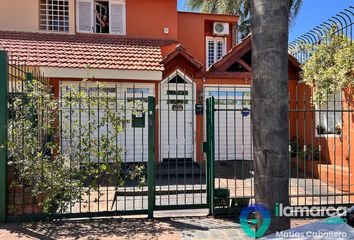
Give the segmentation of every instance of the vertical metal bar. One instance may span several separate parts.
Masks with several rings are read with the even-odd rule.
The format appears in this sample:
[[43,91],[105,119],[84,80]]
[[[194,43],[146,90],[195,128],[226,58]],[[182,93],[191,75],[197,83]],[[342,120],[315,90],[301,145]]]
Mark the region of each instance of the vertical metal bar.
[[[187,140],[186,133],[186,124],[187,126],[186,117],[186,79],[185,70],[183,78],[184,79],[183,90],[183,106],[184,110],[183,114],[184,130],[183,128],[184,144],[184,150],[183,148],[184,154],[183,172],[184,174],[184,203],[185,205],[187,201],[185,200],[187,199],[186,188],[187,183],[186,178],[187,177],[186,174],[186,144],[187,146],[186,138]],[[193,177],[193,171],[192,173],[192,179]],[[193,196],[193,202],[194,200],[194,194]],[[192,103],[192,108],[193,106],[193,101]],[[194,94],[193,92],[192,94]],[[194,129],[193,130],[194,132]]]
[[[339,100],[340,104],[341,113],[340,111],[341,129],[341,139],[342,137],[341,146],[341,164],[340,162],[341,168],[341,190],[342,192],[344,187],[344,168],[343,170],[344,164],[344,148],[343,144],[344,140],[344,108],[342,96],[341,94],[340,101]],[[341,196],[341,203],[343,206],[343,191],[342,193]]]
[[[241,164],[241,169],[242,187],[242,195],[244,198],[245,194],[245,182],[244,173],[245,155],[245,148],[244,131],[244,117],[242,114],[241,123],[241,129],[242,133],[241,134],[242,155]],[[245,104],[244,93],[242,90],[241,103],[241,108],[242,110],[245,108]]]
[[347,119],[348,124],[347,128],[348,130],[347,135],[348,133],[348,145],[347,143],[348,151],[348,160],[349,158],[348,167],[348,194],[349,192],[348,201],[350,204],[351,200],[350,200],[352,195],[351,180],[350,175],[351,177],[351,160],[350,162],[351,156],[351,120],[353,120],[351,117],[352,110],[351,109],[351,105],[353,102],[348,99],[347,101],[348,113],[348,121]]
[[[133,128],[133,126],[131,122],[131,126],[133,130],[133,162],[134,168],[136,165],[136,128]],[[136,112],[136,89],[134,84],[133,87],[133,109],[131,111],[131,117],[133,114],[135,110]],[[133,180],[133,193],[134,191],[133,198],[133,210],[135,210],[135,206],[136,190],[136,182],[137,181]]]
[[[292,167],[291,158],[292,152],[293,150],[291,144],[291,126],[292,120],[291,122],[292,111],[291,102],[292,104],[291,92],[289,92],[289,110],[288,123],[289,129],[288,127],[289,139],[288,137],[289,145],[289,153],[288,157],[289,171],[289,182],[290,196],[291,194],[291,171]],[[291,196],[290,199],[291,201]]]
[[304,133],[303,137],[304,155],[304,172],[303,170],[304,178],[304,192],[305,206],[307,202],[307,174],[306,163],[308,159],[307,158],[307,154],[308,152],[307,147],[306,130],[306,120],[307,122],[306,115],[306,91],[304,91],[303,98],[303,110],[304,108],[303,115],[303,126],[304,130],[303,135]]
[[[317,103],[319,107],[318,111],[316,109],[316,112],[318,112],[318,128],[319,143],[319,147],[320,147],[319,151],[319,155],[321,158],[322,161],[322,152],[321,154],[322,148],[321,146],[322,140],[320,135],[322,134],[321,131],[321,110],[322,108],[320,103],[319,102]],[[322,205],[322,181],[319,181],[319,187],[320,195],[319,199],[320,201],[320,205]],[[322,176],[322,172],[320,169],[319,174],[319,178],[320,180]]]
[[[217,128],[217,143],[218,161],[221,161],[221,148],[220,141],[221,143],[220,134],[220,122],[221,124],[220,117],[220,110],[221,108],[220,104],[222,101],[222,96],[220,96],[220,85],[218,85],[218,92],[217,97],[218,95],[217,106],[218,110],[217,115],[217,121],[218,119]],[[218,175],[218,188],[222,187],[221,186],[221,177],[222,176]],[[213,130],[214,131],[215,131],[214,127]],[[214,105],[213,107],[215,107]],[[215,132],[214,133],[215,135]]]
[[[109,92],[107,88],[105,89],[106,91],[106,107],[105,111],[106,117],[105,121],[106,129],[106,139],[107,149],[110,143],[108,142],[112,140],[110,138],[109,135],[109,123],[110,119],[109,114],[110,109],[109,100]],[[105,171],[104,176],[105,174],[106,186],[106,211],[109,211],[109,180],[111,176],[108,176],[107,171]],[[107,167],[109,165],[109,161],[110,155],[113,153],[109,153],[110,150],[107,151],[106,149],[105,153]],[[110,147],[108,148],[110,149]]]
[[[79,169],[81,169],[81,165],[82,151],[82,118],[81,113],[82,109],[81,100],[82,102],[81,85],[81,81],[79,84],[79,100],[78,98],[79,103],[78,104],[79,111],[78,115],[79,113],[78,119],[79,117],[79,156],[80,154],[79,163]],[[82,208],[82,200],[80,196],[79,203],[79,211],[81,214]],[[80,185],[79,189],[79,193],[81,197],[82,195],[81,190],[82,192],[82,188]]]
[[[195,133],[196,129],[195,122],[196,113],[194,107],[197,102],[198,96],[198,91],[196,91],[197,96],[196,94],[195,96],[195,90],[194,86],[195,80],[193,75],[192,78],[192,82],[191,86],[192,92],[191,91],[192,111],[191,115],[192,114],[191,118],[192,122],[192,153],[193,153],[191,166],[192,176],[191,182],[192,186],[192,204],[195,204],[195,185],[194,187],[195,182],[195,178],[196,178],[194,174],[195,169],[194,168],[196,162],[197,164],[198,158],[202,161],[203,155],[202,156],[195,154],[194,156],[194,151],[195,153],[197,145],[196,145],[200,140],[195,138]],[[203,186],[202,179],[202,167],[198,167],[199,172],[199,176],[200,182],[199,181],[200,187],[200,203],[203,203],[203,195],[202,190]],[[203,124],[201,124],[201,127],[200,132],[203,132]],[[187,96],[189,96],[189,90],[187,90],[188,93]],[[201,138],[201,142],[203,142],[202,136]],[[184,88],[185,92],[186,90],[185,88]],[[195,156],[196,158],[193,157]]]
[[[314,140],[315,130],[315,112],[311,111],[311,106],[309,103],[309,109],[311,112],[311,135],[312,151],[311,156],[312,160],[311,181],[312,181],[311,184],[312,188],[311,186],[312,199],[311,203],[313,206],[314,202],[314,198],[315,192],[314,183],[315,185],[314,180],[315,176],[314,175],[315,167],[314,163],[315,155],[317,147],[316,148]],[[309,95],[310,99],[311,99],[311,94]]]
[[[69,96],[70,100],[69,105],[69,143],[70,149],[69,166],[71,170],[72,168],[73,150],[73,146],[72,127],[73,120],[72,122],[73,113],[72,106],[73,102],[72,93],[72,87],[70,87],[69,92]],[[70,204],[69,202],[70,208],[70,213],[72,213],[72,201],[70,198]],[[71,186],[72,179],[70,179],[70,184]]]
[[210,133],[211,129],[210,120],[210,113],[211,109],[210,104],[210,98],[207,98],[206,101],[206,150],[206,174],[207,194],[207,204],[209,208],[209,214],[212,214],[211,203],[211,196],[210,191],[211,179],[212,181],[210,174],[210,165],[211,159],[209,147],[210,143],[209,144],[210,138]]
[[148,218],[151,219],[154,217],[155,197],[155,107],[156,109],[155,102],[155,98],[150,96],[148,98],[148,174],[147,178],[148,182]]
[[[15,63],[15,67],[17,74],[16,72],[16,77],[21,81],[22,87],[22,93],[24,96],[23,102],[24,101],[26,101],[27,103],[28,100],[25,89],[25,82],[23,78],[21,77],[22,71],[23,70],[19,67],[18,66],[19,60],[17,59]],[[21,121],[22,135],[22,144],[23,148],[22,153],[22,159],[24,158],[25,150],[24,145],[25,147],[25,136],[26,132],[25,131],[24,123],[25,122]],[[25,212],[25,188],[22,184],[21,190],[22,198],[22,214],[26,213]],[[21,112],[25,111],[24,110],[24,106],[21,106]]]
[[[15,124],[17,120],[16,119],[15,103],[14,104],[15,98],[15,94],[19,92],[17,84],[18,81],[17,80],[15,77],[15,71],[13,66],[9,65],[10,67],[9,77],[8,81],[12,82],[11,83],[11,88],[10,92],[12,95],[11,108],[12,110],[11,119],[14,125],[12,128],[11,134],[11,141],[14,141],[15,139]],[[16,194],[15,191],[12,191],[12,202],[7,204],[13,204],[11,205],[15,206],[15,198]],[[8,59],[9,63],[13,59],[13,55],[12,57],[11,53]],[[12,177],[15,173],[15,169],[12,169],[11,173],[10,173]],[[0,78],[0,79],[4,79],[2,78]],[[20,125],[18,124],[16,124],[16,125]],[[10,184],[12,183],[7,183]]]
[[[168,145],[168,157],[167,162],[168,160],[167,169],[168,169],[167,174],[167,179],[168,177],[167,184],[167,191],[168,199],[167,201],[169,206],[170,204],[170,158],[171,144],[170,137],[171,139],[170,125],[171,125],[170,120],[170,103],[171,105],[170,98],[170,78],[168,78],[167,83],[167,109],[164,111],[167,111],[168,125],[167,129],[168,133],[168,137],[167,141]],[[162,124],[162,119],[161,121],[161,126]],[[162,185],[161,182],[160,184]]]
[[[326,187],[326,205],[330,204],[329,203],[329,186],[328,182],[329,176],[328,168],[329,164],[329,157],[330,159],[329,152],[329,143],[327,140],[326,149],[326,178],[327,182]],[[329,115],[329,97],[327,92],[326,105],[326,139],[329,139],[329,121],[328,123]]]
[[[127,164],[127,121],[125,121],[124,124],[124,163]],[[124,119],[127,119],[127,93],[128,92],[124,91]],[[127,189],[127,185],[125,182],[124,187],[124,210],[127,210],[127,193],[126,195]]]
[[300,154],[299,147],[299,109],[298,100],[299,102],[298,95],[298,84],[296,87],[296,98],[295,102],[296,106],[296,154],[296,177],[297,181],[296,186],[296,205],[300,204],[299,203],[299,152]]
[[[100,153],[101,149],[100,144],[101,144],[100,133],[100,96],[100,86],[101,85],[97,84],[97,154],[97,166],[99,170],[100,168],[100,158],[101,154]],[[100,209],[100,194],[101,196],[100,187],[100,183],[97,183],[97,202],[96,200],[97,206],[97,210],[99,213]],[[97,181],[97,179],[94,180]]]
[[[178,205],[178,179],[179,181],[178,176],[178,146],[179,142],[178,135],[179,137],[178,130],[178,110],[176,110],[175,113],[175,139],[176,143],[175,150],[176,150],[175,157],[175,164],[176,172],[175,170],[176,192],[176,205]],[[178,73],[176,73],[175,80],[175,98],[176,102],[175,103],[177,107],[177,109],[179,104],[178,95]],[[183,81],[185,81],[184,78]]]
[[[119,145],[118,140],[119,142],[119,136],[115,131],[115,157],[114,155],[115,160],[114,163],[116,163],[112,166],[117,167],[119,166],[116,166],[119,158],[122,162],[123,160],[119,154],[121,154],[118,149],[119,149]],[[114,100],[114,104],[115,110],[118,114],[118,95],[117,84],[115,84]],[[115,195],[118,191],[118,178],[120,174],[116,174],[116,176],[114,176],[114,182],[115,190],[114,188]],[[118,125],[119,121],[115,120],[113,124],[114,129],[115,128],[119,126]],[[115,210],[117,211],[118,209],[118,196],[115,205]],[[123,164],[120,164],[120,170],[121,168]],[[113,201],[112,205],[114,203]],[[125,117],[124,120],[126,119]],[[124,185],[125,187],[125,182]],[[122,124],[124,124],[123,122]],[[119,115],[120,117],[120,114]]]
[[[337,187],[338,187],[336,183],[337,182],[336,179],[337,176],[336,171],[336,163],[337,159],[336,158],[337,146],[336,142],[337,142],[336,130],[336,100],[337,102],[336,96],[336,92],[334,92],[333,95],[333,116],[334,114],[333,131],[334,136],[333,139],[333,155],[334,179],[334,191],[336,191]],[[336,203],[337,198],[335,194],[333,197],[333,204],[337,204]],[[328,169],[328,166],[327,167]]]
[[[88,87],[86,82],[85,86],[87,91],[88,97],[87,101],[88,113],[88,130],[89,134],[88,141],[88,161],[89,163],[88,168],[88,172],[91,172],[91,165],[92,167],[91,160],[91,154],[92,150],[91,141],[91,103],[91,87]],[[91,212],[91,186],[90,188],[91,183],[89,183],[88,190],[88,212]],[[92,179],[89,180],[92,181]]]
[[[200,160],[201,161],[205,161],[205,164],[198,164],[199,172],[199,183],[201,191],[200,194],[200,199],[201,203],[204,203],[202,190],[203,188],[203,184],[205,184],[206,196],[205,201],[206,199],[205,203],[208,204],[208,188],[209,184],[208,177],[208,168],[207,153],[206,149],[207,143],[208,130],[207,121],[208,116],[207,113],[207,97],[210,93],[210,91],[207,91],[207,87],[203,86],[202,94],[203,95],[197,96],[196,100],[197,100],[199,96],[200,102],[204,106],[203,108],[203,112],[202,121],[199,128],[200,132],[203,132],[201,139],[203,144],[202,147],[203,151],[201,151]],[[193,194],[194,192],[194,186],[193,188]],[[204,152],[205,154],[205,160],[204,157]],[[193,119],[193,124],[194,122],[194,117]],[[202,175],[203,172],[204,178]],[[192,181],[193,185],[194,181]]]
[[[228,131],[228,120],[229,122],[228,116],[229,114],[227,110],[228,110],[228,101],[229,101],[228,97],[228,93],[229,93],[226,88],[225,91],[225,111],[225,130],[224,128],[225,134],[225,140],[226,152],[225,150],[226,157],[225,162],[226,160],[226,164],[228,164],[229,158],[229,153],[228,144],[229,144],[228,140],[229,136]],[[229,189],[229,178],[226,178],[226,188]]]
[[[0,144],[3,145],[7,143],[8,131],[8,70],[8,56],[6,51],[0,51]],[[0,148],[0,222],[5,222],[7,214],[7,202],[8,188],[7,177],[8,171],[7,160],[7,148]]]
[[214,177],[215,177],[214,169],[215,159],[215,135],[214,131],[215,125],[215,111],[214,106],[215,102],[214,97],[212,97],[207,99],[207,112],[206,110],[207,117],[207,125],[206,123],[207,129],[207,201],[209,209],[209,213],[211,216],[214,212],[214,197],[215,181]]
[[214,132],[215,124],[215,111],[214,107],[215,101],[214,97],[211,97],[210,102],[210,129],[211,127],[210,136],[210,141],[208,141],[209,145],[208,147],[208,151],[210,151],[210,176],[211,180],[210,189],[210,196],[211,200],[210,205],[211,212],[209,213],[213,214],[214,212],[214,199],[215,179],[215,130]]
[[[143,166],[144,162],[144,129],[142,126],[141,131],[141,154],[142,152],[141,159],[141,163]],[[145,99],[144,96],[144,90],[142,90],[141,93],[141,114],[145,117],[143,114],[144,112]],[[144,189],[145,188],[141,187],[141,200],[142,208],[140,209],[144,209]]]
[[[159,205],[163,204],[162,203],[162,193],[161,195],[162,189],[162,163],[163,159],[162,154],[162,123],[163,125],[162,118],[162,110],[163,112],[162,105],[162,85],[160,82],[159,87],[160,85],[159,92],[159,101],[158,105],[159,113],[159,118],[158,122],[159,130],[159,161],[159,174],[158,172],[159,178]],[[167,104],[166,106],[168,106]],[[168,85],[168,82],[167,83]]]
[[233,88],[234,95],[233,102],[234,107],[233,116],[233,137],[234,145],[233,143],[234,151],[234,158],[233,165],[233,169],[234,193],[235,198],[237,195],[237,169],[236,165],[237,161],[237,132],[236,134],[237,124],[236,116],[237,110],[237,95],[236,93],[237,89],[235,85]]

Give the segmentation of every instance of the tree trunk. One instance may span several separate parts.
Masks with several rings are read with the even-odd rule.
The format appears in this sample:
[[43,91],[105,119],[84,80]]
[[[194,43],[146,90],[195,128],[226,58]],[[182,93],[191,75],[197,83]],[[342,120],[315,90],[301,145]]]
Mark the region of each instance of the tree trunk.
[[252,119],[254,158],[255,180],[255,197],[256,203],[262,204],[269,209],[271,217],[271,223],[266,233],[268,234],[287,229],[290,227],[290,220],[283,217],[275,217],[275,207],[276,203],[282,203],[284,207],[289,205],[289,172],[288,143],[289,139],[288,126],[288,14],[288,0],[251,0],[252,57],[252,66],[253,70],[252,75],[253,80],[252,95]]

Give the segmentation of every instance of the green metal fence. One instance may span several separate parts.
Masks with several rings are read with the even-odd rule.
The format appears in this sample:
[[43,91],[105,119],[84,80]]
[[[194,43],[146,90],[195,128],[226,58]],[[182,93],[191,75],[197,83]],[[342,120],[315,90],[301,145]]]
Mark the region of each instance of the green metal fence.
[[[289,109],[289,159],[283,159],[289,163],[289,181],[290,202],[292,206],[350,206],[354,203],[353,166],[354,150],[351,141],[353,134],[353,126],[354,102],[349,90],[340,91],[330,96],[325,101],[315,102],[312,98],[312,89],[304,83],[300,83],[290,92]],[[251,96],[249,90],[235,87],[223,88],[218,91],[211,92],[211,97],[206,99],[207,113],[207,157],[211,171],[208,185],[211,192],[211,211],[215,213],[234,214],[238,207],[254,201],[254,187],[252,137],[252,127],[250,123],[251,107]]]
[[155,98],[148,98],[141,89],[132,87],[131,93],[123,92],[116,86],[105,86],[89,80],[59,87],[59,94],[55,96],[47,78],[43,77],[39,72],[1,50],[0,54],[1,94],[2,113],[0,138],[2,147],[0,151],[1,167],[1,194],[0,209],[1,221],[13,221],[71,217],[109,216],[131,214],[147,214],[152,212],[153,206],[147,199],[153,197],[154,191],[148,191],[148,186],[153,190],[154,180],[152,172],[153,166],[147,162],[154,164],[154,141],[149,139],[154,139],[154,115],[145,113],[151,108],[150,113],[155,111],[151,104]]
[[1,189],[0,209],[1,221],[14,221],[135,214],[147,214],[149,218],[154,218],[154,210],[208,208],[205,166],[202,161],[203,156],[195,156],[195,98],[195,85],[181,73],[160,84],[162,95],[156,100],[149,90],[138,85],[123,89],[116,84],[108,84],[96,83],[94,79],[60,84],[55,94],[48,80],[37,69],[28,67],[22,62],[2,51],[0,56],[1,92],[1,135],[0,165],[1,169]]

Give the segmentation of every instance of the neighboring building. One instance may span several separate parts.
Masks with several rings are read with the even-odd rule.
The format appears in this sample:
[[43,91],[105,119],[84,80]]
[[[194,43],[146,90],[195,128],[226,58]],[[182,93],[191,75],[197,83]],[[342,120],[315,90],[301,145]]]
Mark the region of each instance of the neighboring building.
[[[241,108],[250,109],[251,65],[251,38],[249,37],[237,44],[237,28],[238,16],[177,12],[177,0],[12,0],[2,2],[0,12],[0,48],[6,49],[22,63],[38,67],[45,76],[49,78],[58,96],[80,80],[94,76],[94,81],[104,82],[106,87],[118,86],[120,96],[130,98],[135,95],[156,97],[158,108],[158,140],[157,160],[172,159],[192,159],[199,162],[203,161],[202,144],[205,134],[205,120],[203,113],[195,110],[195,104],[203,104],[205,97],[216,96],[219,107]],[[252,160],[250,116],[239,114],[232,117],[235,124],[231,124],[227,130],[224,125],[231,116],[227,112],[218,114],[216,125],[224,130],[216,137],[221,140],[229,138],[232,132],[232,139],[216,149],[220,160],[237,159]],[[135,131],[130,124],[126,140],[135,141],[134,152],[128,144],[127,161],[133,161],[137,158],[147,161],[147,126]],[[289,71],[291,92],[299,79],[299,65],[293,58],[289,56]],[[224,102],[229,97],[234,100]]]

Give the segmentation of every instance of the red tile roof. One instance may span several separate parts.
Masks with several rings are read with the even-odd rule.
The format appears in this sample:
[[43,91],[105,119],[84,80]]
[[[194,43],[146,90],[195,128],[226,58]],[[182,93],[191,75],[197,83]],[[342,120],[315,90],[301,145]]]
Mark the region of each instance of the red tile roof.
[[71,35],[38,33],[16,32],[0,31],[0,49],[5,49],[21,62],[26,62],[28,66],[51,67],[82,68],[89,66],[92,68],[102,69],[133,70],[163,71],[163,66],[161,63],[162,58],[160,46],[171,44],[173,41],[163,40],[135,39],[131,39],[118,36],[86,34]]

